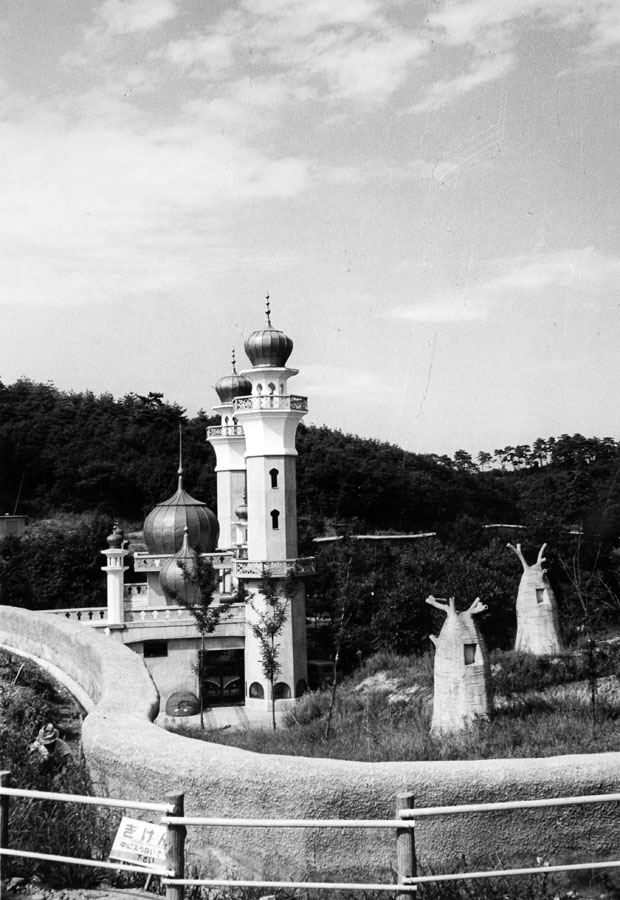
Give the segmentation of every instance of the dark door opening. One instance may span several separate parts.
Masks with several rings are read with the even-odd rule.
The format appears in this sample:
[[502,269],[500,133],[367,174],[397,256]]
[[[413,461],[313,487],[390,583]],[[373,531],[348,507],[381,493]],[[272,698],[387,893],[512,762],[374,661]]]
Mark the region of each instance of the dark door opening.
[[207,706],[244,704],[244,650],[220,650],[218,651],[206,651],[203,669],[203,677],[202,681],[204,704]]

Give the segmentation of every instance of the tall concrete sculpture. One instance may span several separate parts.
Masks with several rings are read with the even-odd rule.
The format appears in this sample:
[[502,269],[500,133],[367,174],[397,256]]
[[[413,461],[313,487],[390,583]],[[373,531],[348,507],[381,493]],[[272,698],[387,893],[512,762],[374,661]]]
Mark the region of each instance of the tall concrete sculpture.
[[556,600],[544,567],[545,559],[543,555],[547,544],[542,544],[536,563],[528,565],[523,555],[520,544],[514,545],[506,544],[519,558],[524,568],[518,591],[517,604],[517,632],[515,649],[537,655],[550,655],[559,653],[562,649]]
[[431,726],[431,734],[462,731],[477,718],[487,719],[492,708],[490,668],[485,644],[474,617],[488,608],[477,598],[466,611],[457,612],[454,597],[447,600],[431,596],[426,599],[427,603],[445,613],[446,618],[438,637],[429,636],[435,647],[433,712]]

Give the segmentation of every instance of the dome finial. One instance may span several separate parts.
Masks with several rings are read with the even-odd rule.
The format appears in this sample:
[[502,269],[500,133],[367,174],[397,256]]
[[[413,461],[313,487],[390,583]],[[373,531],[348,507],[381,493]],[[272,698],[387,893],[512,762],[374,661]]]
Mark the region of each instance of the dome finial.
[[232,352],[232,364],[233,374],[237,374],[236,371],[236,357],[235,350],[233,347]]
[[178,487],[179,490],[182,490],[183,486],[182,482],[183,476],[182,453],[182,427],[179,423],[179,450]]
[[271,326],[270,315],[270,297],[269,292],[266,296],[266,311],[267,327],[273,327]]

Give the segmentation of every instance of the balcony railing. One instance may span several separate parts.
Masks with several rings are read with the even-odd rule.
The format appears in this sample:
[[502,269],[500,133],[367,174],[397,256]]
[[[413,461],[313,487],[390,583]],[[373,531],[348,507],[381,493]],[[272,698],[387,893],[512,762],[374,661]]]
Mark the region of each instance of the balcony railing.
[[207,440],[211,440],[212,438],[227,437],[243,437],[244,433],[242,426],[238,425],[221,425],[219,426],[211,426],[207,428]]
[[267,577],[308,576],[315,573],[315,557],[283,560],[262,561],[244,560],[235,560],[233,566],[233,574],[238,578],[263,578]]
[[234,406],[237,411],[246,410],[294,410],[307,412],[308,408],[307,397],[289,395],[267,394],[268,395],[245,396],[234,399]]
[[78,622],[97,627],[103,627],[107,626],[107,620],[108,612],[107,607],[84,607],[80,608],[66,608],[41,611],[46,614],[62,617],[74,622]]

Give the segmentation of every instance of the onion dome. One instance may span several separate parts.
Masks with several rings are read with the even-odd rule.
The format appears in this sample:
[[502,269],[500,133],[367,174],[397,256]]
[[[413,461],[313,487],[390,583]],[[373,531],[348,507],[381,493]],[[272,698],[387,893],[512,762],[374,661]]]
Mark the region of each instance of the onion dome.
[[220,378],[216,384],[215,388],[221,403],[230,403],[237,397],[250,395],[252,390],[251,382],[246,378],[237,373],[235,365],[235,355],[233,350],[232,363],[232,374]]
[[160,582],[167,599],[180,603],[195,603],[199,598],[199,587],[191,580],[198,567],[198,554],[190,548],[188,541],[188,526],[184,528],[183,542],[181,548],[176,554],[164,562],[159,575]]
[[106,539],[110,549],[121,549],[124,538],[124,533],[115,520],[111,534]]
[[266,322],[265,327],[252,333],[246,340],[244,346],[245,351],[253,367],[284,367],[293,349],[293,342],[284,332],[274,329],[271,324],[270,317],[269,297],[267,297],[266,314]]
[[178,487],[176,493],[167,500],[157,505],[149,514],[144,523],[144,539],[149,553],[156,555],[167,555],[176,553],[182,548],[184,531],[187,527],[189,545],[200,549],[201,552],[211,552],[216,548],[219,535],[219,524],[215,515],[204,503],[191,497],[183,488],[182,479],[183,470],[180,466],[179,471]]
[[248,509],[245,497],[242,502],[235,508],[234,512],[238,519],[242,521],[247,521],[248,517]]

